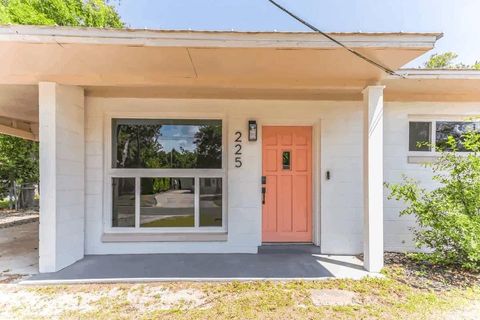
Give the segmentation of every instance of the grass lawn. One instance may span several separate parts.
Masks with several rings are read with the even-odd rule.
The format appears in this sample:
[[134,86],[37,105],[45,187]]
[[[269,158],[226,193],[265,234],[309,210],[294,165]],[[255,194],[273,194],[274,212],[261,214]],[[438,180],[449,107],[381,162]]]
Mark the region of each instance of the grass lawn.
[[162,218],[151,222],[145,223],[142,224],[141,227],[193,227],[194,225],[194,217],[192,216],[178,216],[176,217],[166,218]]
[[[194,216],[175,216],[177,217],[162,218],[151,222],[141,224],[142,227],[192,227],[194,226]],[[204,215],[200,215],[200,226],[216,226],[221,227],[222,223],[221,219],[214,215],[202,214]]]
[[[358,281],[344,280],[274,282],[185,283],[104,284],[57,286],[20,286],[12,284],[0,286],[0,319],[53,319],[57,318],[72,319],[441,319],[452,310],[465,308],[471,305],[480,305],[480,276],[457,271],[401,262],[392,259],[384,271],[385,279],[371,278]],[[311,298],[311,291],[319,289],[334,289],[347,290],[355,293],[355,300],[353,304],[342,306],[315,306]]]

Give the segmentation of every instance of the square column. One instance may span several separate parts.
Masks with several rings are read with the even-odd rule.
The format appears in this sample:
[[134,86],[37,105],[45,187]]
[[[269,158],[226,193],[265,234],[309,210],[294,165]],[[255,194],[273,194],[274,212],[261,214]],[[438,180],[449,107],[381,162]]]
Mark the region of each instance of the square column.
[[84,165],[85,161],[84,132],[84,89],[73,86],[66,86],[48,82],[41,82],[39,86],[39,130],[40,152],[40,216],[39,239],[39,272],[55,272],[83,258],[84,254],[84,236],[85,214],[84,197],[85,191],[84,184]]
[[364,268],[370,272],[380,272],[384,265],[383,252],[384,254],[383,237],[383,144],[383,94],[384,86],[368,86],[363,90],[364,100],[364,121],[363,132],[364,140],[363,158],[364,170],[363,174],[364,184],[364,225],[363,229],[364,245]]

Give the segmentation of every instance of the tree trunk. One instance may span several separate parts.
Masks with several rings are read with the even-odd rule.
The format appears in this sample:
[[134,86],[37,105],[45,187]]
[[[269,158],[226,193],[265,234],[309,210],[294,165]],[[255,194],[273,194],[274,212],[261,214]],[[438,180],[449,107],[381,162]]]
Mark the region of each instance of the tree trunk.
[[14,202],[14,208],[16,212],[18,209],[18,189],[17,185],[15,181],[13,181],[13,186]]
[[25,184],[21,185],[21,188],[19,192],[19,198],[18,196],[19,202],[19,209],[31,209],[35,207],[35,199],[34,201],[35,193],[35,185],[30,183],[29,184]]
[[11,210],[13,209],[14,201],[13,203],[14,195],[14,186],[12,182],[10,181],[9,193],[8,197],[9,201],[9,209]]

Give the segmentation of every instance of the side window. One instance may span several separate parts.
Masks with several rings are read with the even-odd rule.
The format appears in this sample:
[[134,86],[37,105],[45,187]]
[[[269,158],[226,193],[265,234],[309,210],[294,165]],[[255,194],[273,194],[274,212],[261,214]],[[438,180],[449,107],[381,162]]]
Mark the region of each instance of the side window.
[[[434,152],[432,146],[435,146],[437,150],[442,150],[451,151],[451,146],[447,143],[450,136],[454,138],[456,142],[456,150],[462,152],[467,151],[463,144],[464,136],[467,132],[476,131],[480,131],[480,122],[464,121],[439,121],[434,120],[430,121],[409,121],[409,151],[414,152]],[[433,133],[432,130],[436,130]]]
[[409,151],[431,151],[431,138],[432,122],[409,122]]

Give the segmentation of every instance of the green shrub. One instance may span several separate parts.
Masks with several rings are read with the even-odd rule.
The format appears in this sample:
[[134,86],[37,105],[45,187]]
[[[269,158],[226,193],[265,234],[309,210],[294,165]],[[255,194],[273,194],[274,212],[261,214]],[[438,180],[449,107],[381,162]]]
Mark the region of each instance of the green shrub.
[[426,166],[431,168],[434,174],[433,179],[439,184],[435,190],[427,190],[421,187],[417,181],[404,177],[401,184],[385,184],[391,191],[389,199],[402,200],[407,204],[407,208],[401,211],[400,215],[414,215],[419,227],[413,229],[417,248],[428,249],[429,254],[419,254],[418,257],[440,264],[460,266],[466,269],[480,271],[480,134],[476,132],[470,132],[463,135],[462,143],[468,153],[458,151],[459,142],[450,136],[438,159]]
[[3,199],[5,200],[0,200],[0,209],[9,209],[10,205],[10,201],[8,200],[7,200]]

